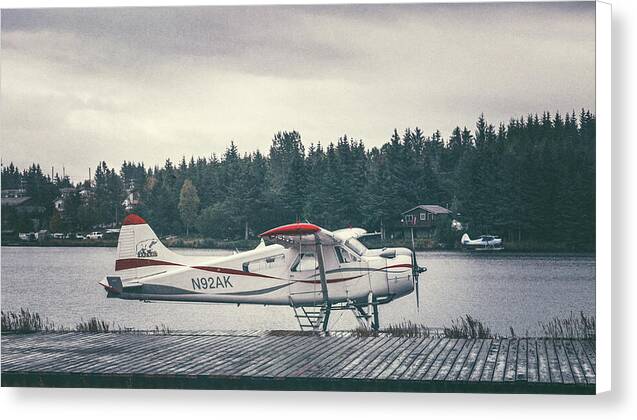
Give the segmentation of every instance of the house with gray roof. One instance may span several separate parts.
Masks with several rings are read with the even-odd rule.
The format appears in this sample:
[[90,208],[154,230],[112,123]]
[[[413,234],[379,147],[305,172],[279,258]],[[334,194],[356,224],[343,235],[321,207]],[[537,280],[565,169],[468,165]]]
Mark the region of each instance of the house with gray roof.
[[432,234],[439,220],[444,219],[451,223],[452,211],[439,205],[433,204],[423,204],[414,207],[401,213],[401,226],[405,229],[414,229],[414,236],[425,237],[430,237]]

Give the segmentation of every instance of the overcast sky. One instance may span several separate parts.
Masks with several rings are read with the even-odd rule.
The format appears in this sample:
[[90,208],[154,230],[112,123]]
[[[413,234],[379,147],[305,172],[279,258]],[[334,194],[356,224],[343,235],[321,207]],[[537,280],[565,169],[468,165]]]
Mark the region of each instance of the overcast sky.
[[363,140],[368,147],[385,143],[394,129],[419,126],[428,134],[439,128],[445,138],[456,125],[472,127],[481,112],[494,124],[522,114],[586,109],[594,110],[594,2],[577,3],[446,4],[404,5],[206,7],[2,10],[1,38],[1,127],[3,164],[14,161],[21,169],[35,160],[48,172],[52,165],[79,181],[102,159],[119,168],[123,160],[143,161],[152,165],[171,159],[222,153],[232,139],[242,152],[267,151],[275,131],[299,130],[305,144],[336,141],[343,134]]

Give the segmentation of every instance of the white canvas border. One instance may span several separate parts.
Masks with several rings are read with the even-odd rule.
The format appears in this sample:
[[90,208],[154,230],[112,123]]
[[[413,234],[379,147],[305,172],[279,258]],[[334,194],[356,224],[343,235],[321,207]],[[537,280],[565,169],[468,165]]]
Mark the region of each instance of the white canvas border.
[[611,238],[612,213],[611,180],[611,109],[611,22],[612,8],[610,4],[597,1],[596,6],[596,189],[596,390],[598,394],[611,390],[611,291],[612,287]]

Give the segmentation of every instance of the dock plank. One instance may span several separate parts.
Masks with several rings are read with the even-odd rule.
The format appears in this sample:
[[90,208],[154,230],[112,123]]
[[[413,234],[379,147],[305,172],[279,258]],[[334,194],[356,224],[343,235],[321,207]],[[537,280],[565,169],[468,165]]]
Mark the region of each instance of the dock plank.
[[432,341],[426,350],[420,355],[418,357],[406,372],[402,375],[401,379],[412,380],[417,380],[424,375],[440,352],[445,348],[449,341],[449,339],[439,338]]
[[457,359],[467,343],[467,339],[459,339],[442,364],[433,378],[435,380],[445,380],[451,371]]
[[[420,343],[414,351],[405,359],[404,363],[399,366],[389,377],[388,379],[398,379],[409,372],[413,365],[418,365],[420,360],[424,359],[424,358],[439,339],[432,337],[428,337]],[[412,369],[415,370],[415,367]]]
[[596,372],[596,361],[595,342],[592,340],[581,340],[580,342],[583,348],[594,371]]
[[314,364],[316,360],[329,351],[337,343],[342,342],[342,338],[332,337],[326,337],[322,338],[319,338],[314,346],[308,349],[305,354],[300,354],[295,358],[291,360],[283,366],[274,370],[269,374],[274,377],[285,377],[294,374],[294,376],[299,375],[295,372],[309,368]]
[[573,345],[573,340],[565,340],[563,341],[565,352],[566,350],[567,361],[571,371],[574,379],[576,383],[581,384],[586,384],[587,382],[582,366],[581,366],[575,349]]
[[471,347],[468,353],[458,374],[455,379],[461,381],[468,381],[471,376],[483,346],[487,340],[477,339],[473,339]]
[[[202,351],[200,355],[192,359],[190,364],[193,365],[183,371],[193,375],[207,371],[214,370],[216,375],[230,375],[249,364],[260,352],[274,341],[272,337],[266,336],[253,336],[251,337],[246,337],[244,342],[237,346],[233,341],[229,340],[220,341],[216,346],[212,346]],[[216,355],[223,354],[223,358]]]
[[480,349],[476,358],[475,362],[471,368],[469,372],[468,378],[466,378],[466,374],[463,372],[461,372],[461,376],[463,380],[468,380],[472,382],[479,382],[482,376],[487,360],[488,355],[491,348],[492,343],[493,339],[479,339]]
[[361,338],[351,335],[347,336],[343,335],[344,340],[335,340],[333,344],[328,351],[325,351],[323,356],[319,357],[314,360],[304,368],[291,373],[291,375],[296,375],[304,377],[312,377],[321,372],[330,368],[334,364],[348,355],[363,341]]
[[549,368],[550,375],[550,379],[551,383],[563,383],[562,373],[559,362],[554,343],[554,340],[545,340],[546,351]]
[[253,364],[252,368],[246,371],[242,371],[242,376],[257,377],[263,376],[267,371],[278,367],[285,363],[285,361],[298,354],[306,348],[314,344],[310,341],[308,341],[306,336],[300,336],[288,341],[283,337],[278,337],[278,341],[280,345],[270,349],[259,359],[258,363]]
[[575,383],[573,375],[572,370],[569,364],[564,346],[564,340],[558,339],[553,341],[554,345],[562,377],[563,383],[570,384]]
[[381,339],[379,340],[372,341],[373,345],[366,349],[359,349],[355,351],[353,355],[354,357],[347,365],[343,366],[341,371],[336,373],[333,377],[340,378],[352,377],[362,369],[369,364],[370,360],[378,357],[385,345],[387,345],[393,338],[389,336],[379,337]]
[[456,358],[456,359],[445,379],[449,381],[455,381],[459,376],[466,362],[471,351],[474,347],[476,343],[476,339],[467,339],[462,349]]
[[537,351],[537,339],[533,338],[529,338],[527,341],[527,380],[530,382],[539,382],[538,360]]
[[392,361],[385,366],[383,370],[379,371],[374,378],[379,379],[385,379],[391,376],[398,367],[405,364],[409,356],[418,349],[423,342],[427,340],[423,336],[422,338],[410,339],[407,344],[396,356]]
[[537,347],[538,369],[538,377],[539,382],[544,383],[551,383],[551,375],[549,361],[546,346],[546,339],[538,339],[536,343]]
[[586,380],[588,384],[595,384],[596,380],[595,372],[590,362],[586,353],[583,348],[580,340],[573,340],[573,344],[579,361],[585,376]]
[[457,340],[448,339],[445,347],[437,354],[435,358],[425,371],[419,377],[420,380],[432,380],[438,372],[444,363],[451,351],[454,349],[458,342]]
[[495,368],[497,362],[497,358],[500,352],[500,348],[502,347],[502,338],[497,338],[492,340],[488,352],[481,375],[479,380],[482,382],[491,382],[493,379]]
[[[505,366],[505,372],[503,380],[506,381],[515,381],[516,377],[516,373],[518,364],[518,354],[520,342],[521,340],[515,338],[510,340],[508,353]],[[526,354],[524,356],[526,359]]]
[[391,355],[395,349],[399,348],[406,339],[403,338],[392,337],[390,341],[386,345],[379,349],[380,351],[375,354],[370,354],[366,364],[361,363],[357,369],[352,370],[349,374],[343,377],[357,378],[361,379],[366,377],[374,372],[375,368],[383,363],[389,355]]
[[320,371],[315,373],[314,377],[321,377],[323,378],[336,377],[347,369],[349,365],[355,361],[365,349],[371,348],[378,344],[380,340],[377,340],[376,337],[364,337],[354,344],[352,346],[348,352],[341,358],[334,359]]
[[509,350],[511,340],[506,338],[501,340],[500,346],[494,368],[492,382],[503,382],[506,371],[506,366]]

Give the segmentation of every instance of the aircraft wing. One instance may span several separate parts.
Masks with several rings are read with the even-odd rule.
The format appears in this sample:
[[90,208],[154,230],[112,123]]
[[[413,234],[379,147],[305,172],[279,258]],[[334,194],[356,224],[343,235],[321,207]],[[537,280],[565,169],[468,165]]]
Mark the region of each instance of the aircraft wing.
[[345,229],[340,229],[333,232],[334,237],[343,242],[351,238],[359,238],[365,236],[373,235],[377,233],[368,234],[366,230],[361,228],[347,228]]
[[339,238],[335,237],[333,233],[316,225],[309,223],[295,223],[271,229],[259,235],[260,237],[281,245],[287,248],[300,244],[305,245],[315,245],[318,239],[322,245],[334,245],[340,242]]

